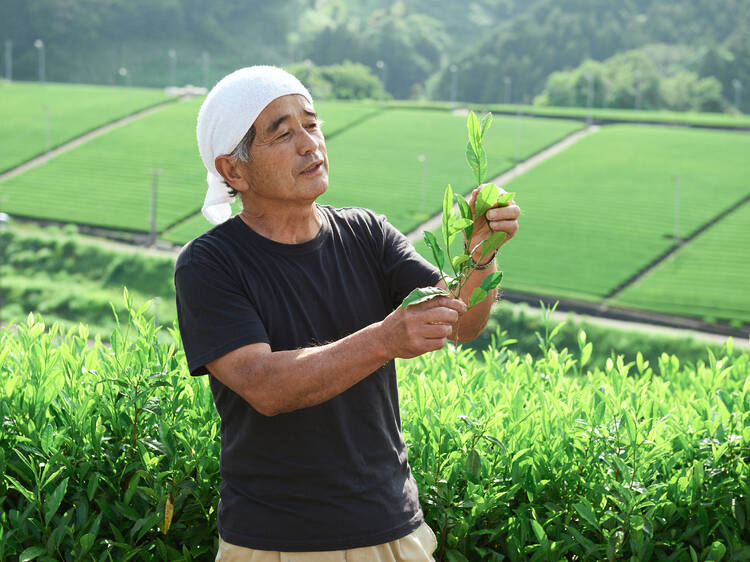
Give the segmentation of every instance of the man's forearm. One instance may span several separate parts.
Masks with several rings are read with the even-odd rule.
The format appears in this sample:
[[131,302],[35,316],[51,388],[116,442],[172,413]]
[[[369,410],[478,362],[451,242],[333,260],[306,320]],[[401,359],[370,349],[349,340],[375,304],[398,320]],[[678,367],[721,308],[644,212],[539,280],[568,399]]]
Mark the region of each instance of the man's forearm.
[[320,404],[343,392],[376,370],[391,358],[374,333],[379,329],[379,323],[371,325],[340,340],[320,346],[294,350],[273,352],[269,349],[259,352],[251,350],[244,354],[238,352],[233,365],[226,366],[238,375],[239,385],[234,389],[260,413],[270,416]]
[[320,404],[343,392],[366,377],[388,361],[396,357],[414,357],[443,347],[459,316],[466,308],[462,302],[444,297],[403,308],[398,308],[385,318],[337,341],[320,346],[294,350],[273,352],[267,343],[252,344],[234,350],[206,365],[211,374],[242,397],[260,413],[270,416]]

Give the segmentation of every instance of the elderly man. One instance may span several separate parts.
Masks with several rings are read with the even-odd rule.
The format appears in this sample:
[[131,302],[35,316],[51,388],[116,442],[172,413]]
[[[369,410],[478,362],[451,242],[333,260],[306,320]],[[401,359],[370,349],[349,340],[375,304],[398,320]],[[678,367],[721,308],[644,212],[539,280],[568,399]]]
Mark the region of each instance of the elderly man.
[[[493,298],[467,311],[464,302],[443,296],[402,310],[398,305],[413,288],[443,284],[438,273],[383,216],[361,208],[333,208],[315,203],[328,187],[328,161],[325,142],[310,94],[298,80],[279,68],[259,66],[239,70],[222,79],[207,96],[198,118],[198,143],[210,184],[203,213],[218,226],[186,245],[178,259],[175,275],[179,321],[190,372],[194,375],[210,373],[210,384],[221,421],[221,486],[218,512],[219,560],[431,560],[436,538],[424,522],[401,431],[394,359],[411,357],[442,348],[456,332],[466,339],[474,337],[484,328]],[[476,244],[497,229],[514,236],[520,210],[514,205],[488,210],[488,226],[473,235]],[[468,295],[495,266],[487,256],[482,270],[475,273],[464,291]],[[243,210],[231,219],[228,198],[238,193]]]

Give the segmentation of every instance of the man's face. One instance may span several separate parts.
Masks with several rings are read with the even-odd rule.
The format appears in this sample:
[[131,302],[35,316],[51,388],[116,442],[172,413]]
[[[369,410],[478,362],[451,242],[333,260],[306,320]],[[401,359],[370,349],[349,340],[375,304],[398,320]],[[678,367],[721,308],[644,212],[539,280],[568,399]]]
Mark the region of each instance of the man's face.
[[301,95],[293,94],[278,98],[265,107],[254,123],[256,130],[256,136],[250,148],[250,162],[242,165],[240,172],[249,186],[249,192],[254,197],[280,202],[297,203],[310,203],[327,190],[328,182],[328,162],[324,138],[320,128],[320,121],[309,101]]

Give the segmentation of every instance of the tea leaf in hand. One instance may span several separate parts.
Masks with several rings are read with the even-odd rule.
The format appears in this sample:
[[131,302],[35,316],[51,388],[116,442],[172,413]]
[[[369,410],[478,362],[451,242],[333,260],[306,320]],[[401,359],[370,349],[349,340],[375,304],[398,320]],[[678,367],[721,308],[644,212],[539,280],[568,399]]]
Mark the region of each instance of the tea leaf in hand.
[[481,256],[483,257],[490,254],[496,250],[503,242],[508,235],[504,232],[494,232],[482,243],[481,250]]
[[480,286],[484,291],[488,292],[498,287],[501,283],[503,276],[503,272],[498,271],[491,274],[484,278]]
[[480,169],[480,163],[478,155],[475,150],[471,142],[469,141],[466,147],[466,158],[469,165],[473,171],[476,178],[477,185],[481,184]]
[[473,290],[468,303],[468,306],[471,307],[476,305],[483,301],[487,297],[488,293],[480,287],[473,288]]
[[498,199],[499,192],[497,186],[493,184],[484,185],[477,196],[475,205],[476,215],[476,221],[481,217],[483,218],[486,212],[495,205]]
[[474,152],[478,153],[481,146],[481,138],[482,136],[480,123],[475,113],[471,111],[467,120],[467,124],[469,140],[470,145],[474,148]]
[[499,198],[496,204],[500,207],[504,207],[508,205],[514,198],[516,194],[514,193],[516,192],[506,192]]
[[404,300],[401,305],[401,308],[405,308],[410,305],[418,304],[439,296],[447,296],[450,294],[445,289],[434,287],[415,288]]
[[488,113],[481,119],[480,132],[480,138],[483,139],[486,133],[493,121],[493,117],[492,113]]
[[435,236],[429,231],[424,231],[424,240],[426,244],[432,251],[437,267],[442,271],[445,262],[443,249],[442,251]]
[[455,256],[452,260],[452,267],[455,273],[458,275],[462,265],[466,263],[470,260],[470,256],[466,254],[462,254],[458,256]]

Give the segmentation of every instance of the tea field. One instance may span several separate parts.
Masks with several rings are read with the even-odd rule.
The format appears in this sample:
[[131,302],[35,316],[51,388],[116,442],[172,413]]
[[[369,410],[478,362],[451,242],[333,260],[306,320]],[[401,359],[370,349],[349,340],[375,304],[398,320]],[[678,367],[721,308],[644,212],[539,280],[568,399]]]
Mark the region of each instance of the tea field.
[[[500,338],[481,353],[450,348],[398,364],[404,436],[427,522],[438,535],[438,561],[473,560],[744,560],[750,556],[750,495],[747,488],[750,433],[750,358],[727,345],[717,357],[711,354],[692,364],[664,353],[652,365],[639,355],[633,363],[611,357],[602,368],[587,367],[589,350],[582,335],[575,349],[558,349],[549,328],[540,334],[541,356],[519,355]],[[0,416],[5,420],[0,439],[0,560],[212,560],[216,549],[220,429],[206,377],[189,377],[176,330],[163,342],[152,318],[130,307],[106,344],[90,338],[85,326],[65,332],[40,323],[38,317],[0,330]]]
[[[517,193],[516,199],[523,208],[520,235],[501,250],[501,268],[506,271],[505,287],[587,298],[601,298],[671,246],[675,227],[675,177],[679,177],[679,233],[683,238],[750,193],[747,177],[747,156],[750,152],[750,134],[626,125],[604,127],[503,187]],[[719,252],[728,258],[711,264],[718,283],[729,282],[732,266],[725,272],[723,263],[742,261],[743,249],[728,244]]]
[[36,83],[10,82],[0,80],[0,172],[14,167],[46,151],[48,147],[53,148],[98,127],[150,106],[169,100],[161,90],[149,89],[48,83],[41,85]]
[[750,204],[746,204],[684,246],[661,266],[617,296],[614,303],[677,314],[704,317],[710,319],[723,318],[750,325],[750,238]]

